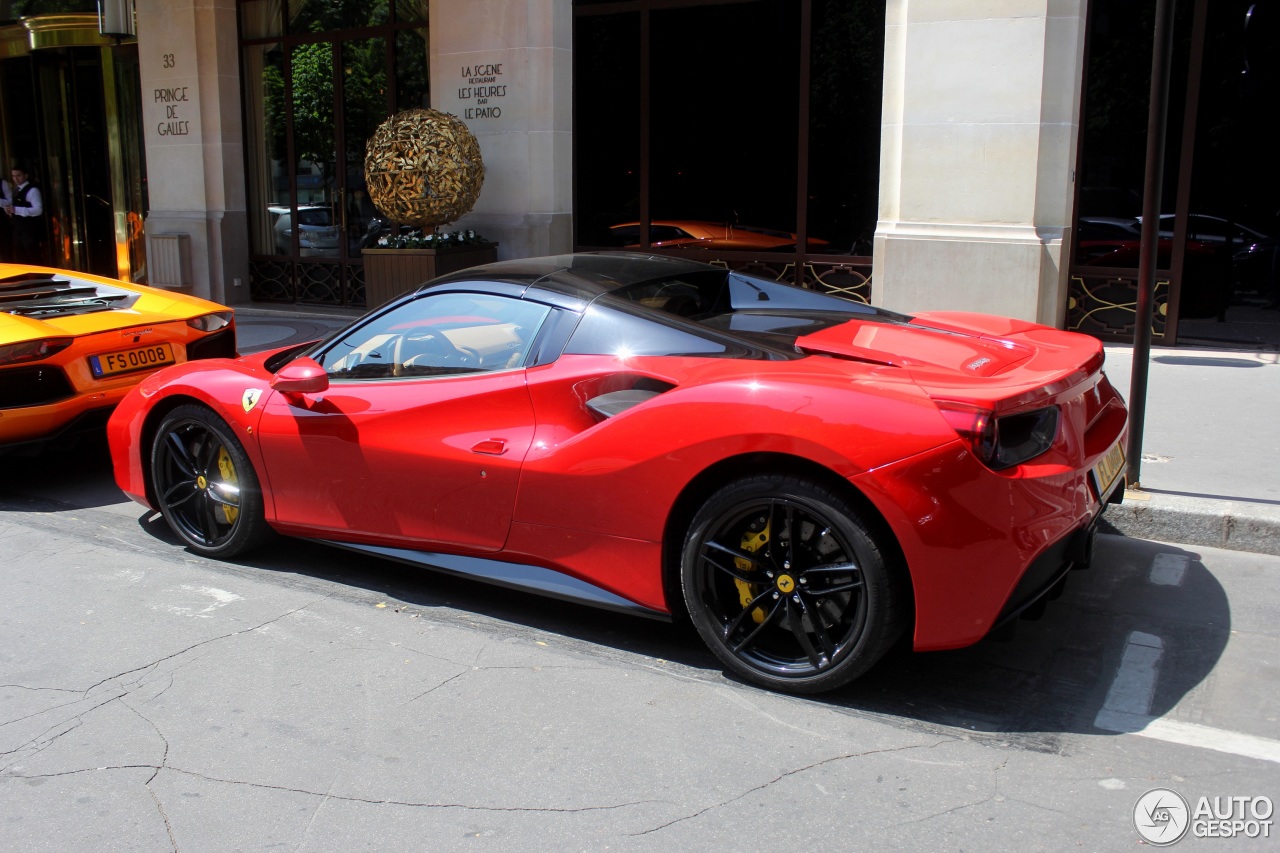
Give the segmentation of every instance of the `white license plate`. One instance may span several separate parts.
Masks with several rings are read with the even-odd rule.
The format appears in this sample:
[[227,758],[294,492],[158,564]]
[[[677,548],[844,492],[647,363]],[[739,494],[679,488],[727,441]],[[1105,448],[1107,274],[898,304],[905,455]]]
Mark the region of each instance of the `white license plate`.
[[1093,474],[1100,498],[1104,499],[1108,495],[1116,481],[1125,470],[1126,460],[1122,442],[1116,442],[1093,468]]
[[93,376],[100,378],[140,370],[153,369],[174,363],[174,358],[170,344],[163,343],[91,356],[88,359]]

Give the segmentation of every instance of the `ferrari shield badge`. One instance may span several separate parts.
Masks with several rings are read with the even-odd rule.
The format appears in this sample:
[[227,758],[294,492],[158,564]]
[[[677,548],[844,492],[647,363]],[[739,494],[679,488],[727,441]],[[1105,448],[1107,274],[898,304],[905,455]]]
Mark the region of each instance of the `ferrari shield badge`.
[[242,398],[242,407],[246,413],[250,412],[256,405],[260,398],[262,391],[256,388],[245,389]]

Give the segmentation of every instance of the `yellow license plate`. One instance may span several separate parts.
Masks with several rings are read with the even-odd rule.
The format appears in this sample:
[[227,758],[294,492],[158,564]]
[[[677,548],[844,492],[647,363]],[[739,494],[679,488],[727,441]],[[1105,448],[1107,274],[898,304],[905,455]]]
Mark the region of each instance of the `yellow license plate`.
[[152,369],[175,363],[171,347],[167,342],[148,346],[91,356],[88,359],[93,375],[98,378],[135,371]]
[[1108,495],[1117,479],[1124,471],[1126,462],[1123,444],[1117,441],[1106,453],[1093,469],[1093,473],[1100,498],[1104,498]]

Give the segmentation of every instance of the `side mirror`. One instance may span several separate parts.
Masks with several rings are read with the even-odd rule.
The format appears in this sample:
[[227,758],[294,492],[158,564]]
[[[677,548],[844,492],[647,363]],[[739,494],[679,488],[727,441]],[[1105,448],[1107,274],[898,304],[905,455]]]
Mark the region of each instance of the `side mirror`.
[[329,378],[324,368],[312,359],[303,357],[289,363],[273,376],[270,384],[273,389],[283,393],[304,394],[314,394],[326,391],[329,386]]

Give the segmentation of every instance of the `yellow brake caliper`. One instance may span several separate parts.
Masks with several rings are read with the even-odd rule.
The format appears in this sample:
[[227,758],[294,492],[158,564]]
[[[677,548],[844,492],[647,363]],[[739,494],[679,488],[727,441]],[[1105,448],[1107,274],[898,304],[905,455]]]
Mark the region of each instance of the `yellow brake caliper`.
[[[740,546],[744,551],[754,554],[769,542],[770,527],[767,523],[763,530],[756,532],[748,532],[743,536]],[[758,586],[735,578],[735,583],[739,591],[740,603],[746,608],[758,594]],[[735,565],[739,570],[750,572],[754,570],[751,561],[741,558],[735,558]],[[752,617],[756,623],[763,623],[765,616],[763,609],[758,607],[752,611]]]
[[[231,458],[224,447],[220,447],[217,461],[217,465],[223,481],[232,486],[239,486],[234,465]],[[238,515],[238,509],[219,503],[218,508],[222,513],[227,524],[234,524]]]

